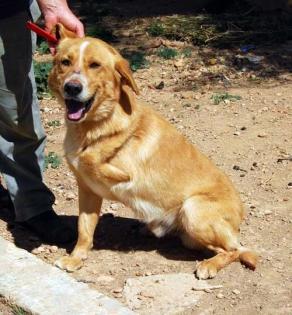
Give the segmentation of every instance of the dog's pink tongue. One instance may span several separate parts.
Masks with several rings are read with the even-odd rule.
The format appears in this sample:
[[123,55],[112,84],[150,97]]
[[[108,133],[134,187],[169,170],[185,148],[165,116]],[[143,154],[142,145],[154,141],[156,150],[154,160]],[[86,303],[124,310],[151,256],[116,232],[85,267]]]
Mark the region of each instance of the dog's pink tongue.
[[78,120],[82,117],[83,109],[84,108],[81,108],[79,109],[75,112],[68,112],[67,115],[68,119],[71,120]]

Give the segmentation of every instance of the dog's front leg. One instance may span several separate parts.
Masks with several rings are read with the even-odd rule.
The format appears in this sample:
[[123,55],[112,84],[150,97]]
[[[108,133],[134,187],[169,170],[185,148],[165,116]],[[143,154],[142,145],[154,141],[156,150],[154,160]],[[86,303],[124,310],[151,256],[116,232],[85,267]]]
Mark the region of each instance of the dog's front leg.
[[120,169],[108,163],[104,163],[100,165],[98,169],[103,178],[107,179],[108,181],[115,182],[123,182],[128,181],[130,180],[130,176]]
[[72,272],[81,268],[83,264],[83,260],[87,258],[88,251],[92,248],[93,244],[93,237],[94,233],[99,217],[102,202],[102,198],[94,194],[90,190],[79,184],[79,207],[78,230],[78,240],[76,245],[73,251],[69,257],[62,257],[55,262],[56,266],[69,272]]

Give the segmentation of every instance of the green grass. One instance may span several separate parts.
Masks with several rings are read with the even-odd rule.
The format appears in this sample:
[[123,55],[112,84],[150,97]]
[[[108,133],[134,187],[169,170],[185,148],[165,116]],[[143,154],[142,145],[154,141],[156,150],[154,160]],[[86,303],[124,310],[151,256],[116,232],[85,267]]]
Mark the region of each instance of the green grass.
[[155,36],[155,37],[159,36],[163,36],[164,34],[165,29],[164,28],[163,24],[155,21],[156,22],[151,23],[147,29],[147,31],[151,36]]
[[253,12],[249,14],[235,10],[233,13],[232,11],[219,14],[210,14],[182,15],[168,16],[157,19],[151,23],[147,30],[150,35],[155,36],[161,36],[173,40],[177,40],[186,41],[200,46],[205,45],[219,47],[238,47],[242,45],[255,43],[260,44],[267,44],[283,42],[292,38],[292,15],[287,12],[276,12],[272,15],[267,12]]
[[158,48],[157,55],[160,57],[164,59],[168,59],[167,60],[176,58],[179,54],[177,50],[175,49],[170,48],[166,47],[163,47],[159,49]]
[[48,75],[52,68],[52,63],[50,62],[35,62],[34,60],[34,65],[35,79],[37,87],[37,93],[39,98],[41,98],[44,96],[49,94],[48,81]]
[[49,47],[47,42],[46,41],[42,41],[42,43],[41,41],[37,48],[37,52],[42,55],[50,53]]
[[227,92],[223,93],[217,93],[212,95],[211,98],[213,101],[214,105],[219,105],[220,103],[225,101],[228,100],[232,102],[236,101],[241,99],[241,96],[236,95],[232,95]]
[[148,67],[149,66],[149,62],[146,58],[146,56],[144,52],[136,51],[132,51],[134,52],[127,52],[123,53],[123,55],[129,62],[131,68],[134,72],[140,69],[143,69]]
[[61,126],[61,122],[58,120],[53,120],[51,121],[50,121],[46,124],[50,127],[57,127]]
[[49,167],[53,169],[58,169],[61,164],[61,158],[54,152],[49,152],[48,155],[45,156],[45,168],[48,169]]

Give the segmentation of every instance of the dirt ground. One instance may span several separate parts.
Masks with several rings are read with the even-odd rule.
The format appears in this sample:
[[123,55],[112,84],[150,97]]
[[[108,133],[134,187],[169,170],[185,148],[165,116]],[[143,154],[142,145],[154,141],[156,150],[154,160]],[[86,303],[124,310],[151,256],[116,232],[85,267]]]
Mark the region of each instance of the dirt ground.
[[[147,56],[148,68],[137,70],[134,75],[141,92],[139,99],[155,109],[228,174],[240,192],[246,208],[246,218],[241,227],[241,241],[243,245],[255,249],[261,256],[257,269],[253,272],[244,268],[238,263],[233,263],[208,282],[223,285],[222,289],[204,293],[198,304],[178,314],[292,314],[292,265],[291,261],[292,193],[292,154],[292,77],[290,69],[283,62],[275,63],[273,57],[291,56],[291,42],[281,46],[259,48],[255,54],[263,56],[260,65],[249,67],[243,64],[240,51],[234,49],[217,51],[207,48],[200,49],[180,42],[142,37],[138,34],[125,34],[126,28],[118,30],[124,34],[124,41],[114,45],[121,49],[130,49],[135,45],[141,45],[150,52]],[[122,289],[126,279],[150,275],[176,273],[194,273],[196,262],[204,258],[201,254],[183,248],[179,240],[169,237],[158,239],[140,234],[141,223],[136,220],[132,211],[120,204],[104,200],[101,217],[95,236],[95,244],[83,268],[71,275],[79,281],[85,282],[99,291],[126,303]],[[75,226],[78,212],[76,183],[65,162],[62,145],[65,129],[63,111],[54,99],[48,98],[40,101],[43,121],[48,136],[47,152],[54,152],[62,157],[62,163],[57,169],[49,168],[45,173],[45,180],[56,196],[55,210],[61,215],[65,215],[69,223]],[[13,223],[13,218],[7,209],[1,209],[0,219],[0,235],[33,253],[52,265],[56,259],[72,250],[73,246],[57,247],[43,244],[33,235]],[[164,60],[154,52],[161,46],[173,47],[179,51],[190,46],[191,53],[184,57],[180,55],[171,60]],[[225,92],[238,97],[235,101],[226,100],[214,105],[214,95]],[[147,303],[151,303],[151,299],[142,296],[144,309],[134,311],[147,313]],[[274,75],[262,75],[268,69],[281,69]],[[234,65],[234,55],[240,62]]]

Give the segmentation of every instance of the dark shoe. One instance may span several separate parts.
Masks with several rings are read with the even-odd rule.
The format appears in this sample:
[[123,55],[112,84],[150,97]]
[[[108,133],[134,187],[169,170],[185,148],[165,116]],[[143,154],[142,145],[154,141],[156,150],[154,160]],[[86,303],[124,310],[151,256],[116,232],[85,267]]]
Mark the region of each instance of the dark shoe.
[[69,226],[53,211],[47,211],[26,221],[21,223],[21,225],[33,231],[42,240],[46,242],[51,244],[68,243],[75,241],[77,237],[77,233]]

